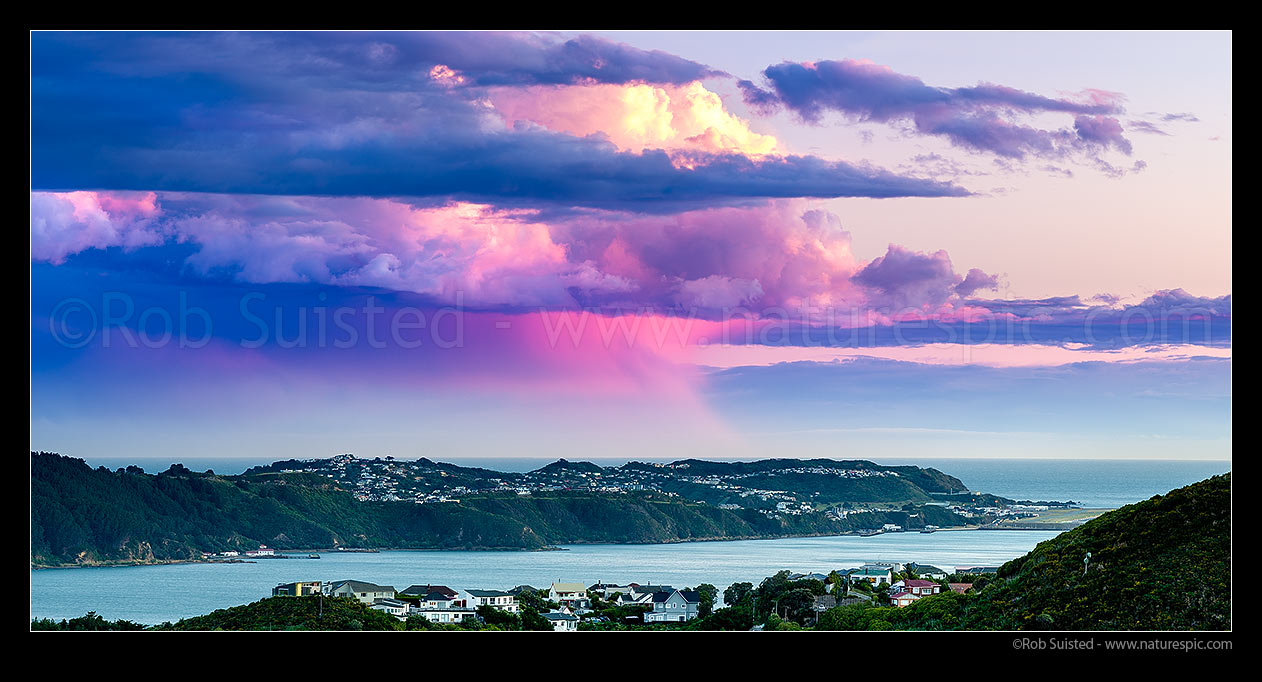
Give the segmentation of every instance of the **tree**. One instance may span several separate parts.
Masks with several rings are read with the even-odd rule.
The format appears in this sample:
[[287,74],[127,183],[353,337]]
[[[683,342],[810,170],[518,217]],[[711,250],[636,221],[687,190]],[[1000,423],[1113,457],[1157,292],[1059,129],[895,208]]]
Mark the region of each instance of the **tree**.
[[731,585],[724,591],[723,596],[725,604],[729,607],[734,607],[744,603],[752,597],[754,590],[752,583],[748,582],[738,582]]
[[476,613],[487,625],[496,626],[505,630],[517,630],[521,629],[521,619],[518,615],[487,605],[482,605],[477,608]]
[[718,591],[716,586],[707,583],[699,584],[696,590],[700,596],[700,601],[698,611],[698,616],[703,617],[708,616],[713,610],[714,605],[717,599]]

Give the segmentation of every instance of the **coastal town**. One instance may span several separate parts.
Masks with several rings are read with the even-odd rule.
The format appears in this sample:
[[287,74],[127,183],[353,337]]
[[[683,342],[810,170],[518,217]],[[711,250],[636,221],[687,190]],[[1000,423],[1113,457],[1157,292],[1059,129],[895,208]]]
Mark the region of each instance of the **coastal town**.
[[[418,583],[400,589],[355,578],[330,581],[303,581],[279,584],[272,588],[271,597],[324,597],[353,599],[370,608],[401,620],[420,619],[439,625],[481,625],[501,614],[521,615],[525,610],[544,619],[554,632],[578,631],[581,625],[610,625],[611,613],[621,614],[621,626],[684,623],[707,615],[715,608],[719,593],[713,586],[681,587],[651,583],[553,582],[544,588],[523,584],[504,589],[456,588],[444,584]],[[903,608],[921,599],[948,591],[963,594],[974,588],[972,580],[997,573],[998,566],[958,566],[949,571],[932,565],[873,560],[858,567],[837,569],[827,573],[793,573],[785,571],[780,575],[792,586],[812,587],[813,602],[808,607],[815,615],[840,606],[863,603]],[[734,584],[725,593],[729,598],[739,586]]]
[[[892,481],[908,476],[907,472],[862,461],[819,460],[809,463],[743,470],[704,461],[658,462],[632,462],[616,467],[604,467],[588,462],[573,462],[562,459],[535,470],[521,473],[458,466],[428,459],[404,460],[392,457],[360,458],[350,453],[323,459],[289,460],[251,469],[246,474],[311,474],[330,479],[362,502],[393,502],[423,504],[457,504],[469,496],[510,495],[525,497],[561,491],[621,495],[647,492],[730,510],[753,509],[771,518],[820,514],[839,522],[849,517],[899,509],[904,501],[849,500],[835,490],[850,490],[852,484],[882,479]],[[962,525],[991,525],[1006,521],[1034,520],[1048,510],[1077,508],[1075,502],[1011,500],[993,495],[973,493],[961,486],[921,502],[953,513]],[[886,524],[873,524],[866,534],[898,530]],[[927,523],[929,533],[938,526]]]

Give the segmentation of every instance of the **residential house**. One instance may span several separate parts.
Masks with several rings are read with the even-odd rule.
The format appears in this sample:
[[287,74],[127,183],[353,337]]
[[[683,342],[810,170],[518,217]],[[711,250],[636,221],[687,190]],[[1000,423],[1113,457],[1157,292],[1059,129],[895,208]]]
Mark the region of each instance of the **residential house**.
[[997,574],[999,567],[995,566],[976,566],[966,567],[959,566],[955,567],[955,574],[979,575]]
[[607,584],[599,582],[588,588],[590,592],[594,592],[600,594],[603,599],[610,599],[617,594],[631,594],[634,590],[636,586],[632,584],[623,585]]
[[415,597],[423,597],[434,593],[438,593],[452,600],[457,599],[459,593],[451,588],[443,585],[412,585],[399,593]]
[[899,608],[905,607],[909,605],[920,597],[909,592],[900,590],[890,595],[890,600],[892,605]]
[[889,584],[892,582],[893,571],[889,567],[875,566],[868,565],[857,569],[851,569],[842,574],[845,577],[852,583],[866,582],[872,585]]
[[504,591],[493,590],[465,589],[460,592],[459,597],[464,603],[464,605],[475,609],[480,606],[489,606],[512,613],[517,613],[519,609],[516,596]]
[[585,583],[561,582],[556,582],[551,585],[549,592],[549,600],[568,606],[575,610],[590,608],[590,600],[587,595],[587,589]]
[[674,590],[670,592],[653,592],[653,611],[644,614],[644,622],[683,622],[697,617],[700,603],[700,594],[694,590]]
[[272,589],[272,596],[314,596],[322,593],[323,583],[319,581],[310,581],[308,582],[299,582],[280,584]]
[[[466,619],[476,618],[476,612],[474,608],[458,606],[431,607],[427,606],[411,606],[408,610],[408,617],[421,617],[435,623],[459,623]],[[446,603],[451,604],[449,599]]]
[[540,614],[551,623],[554,631],[576,631],[579,620],[576,616],[559,611],[549,611],[551,612]]
[[906,570],[911,572],[922,578],[934,580],[944,580],[949,575],[945,570],[932,565],[913,563],[906,564]]
[[972,583],[949,583],[948,586],[951,591],[962,595],[972,589],[973,585]]
[[406,602],[397,599],[389,598],[377,599],[369,608],[378,611],[382,611],[405,621],[409,613],[409,609],[410,605]]
[[899,580],[891,585],[891,591],[904,591],[919,597],[941,593],[941,584],[932,581],[919,579],[912,579],[910,580]]
[[332,596],[349,597],[357,599],[367,605],[371,605],[378,599],[388,598],[392,599],[396,597],[396,590],[391,586],[382,586],[358,580],[343,580],[330,583],[326,586],[328,594]]

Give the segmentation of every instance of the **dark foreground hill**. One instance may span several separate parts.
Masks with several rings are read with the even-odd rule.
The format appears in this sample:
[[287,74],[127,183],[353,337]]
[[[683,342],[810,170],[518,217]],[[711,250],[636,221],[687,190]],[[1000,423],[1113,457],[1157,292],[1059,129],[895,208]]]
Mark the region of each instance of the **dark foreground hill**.
[[911,507],[905,510],[853,515],[843,520],[818,513],[775,517],[750,509],[726,509],[656,493],[610,494],[560,491],[523,497],[511,494],[475,496],[455,504],[415,504],[404,502],[361,502],[325,477],[305,473],[231,476],[194,472],[177,465],[155,476],[136,469],[121,470],[93,469],[81,460],[48,453],[32,453],[31,483],[31,562],[39,566],[117,562],[150,562],[199,559],[202,552],[251,549],[263,543],[279,549],[343,547],[441,549],[540,549],[561,543],[649,543],[843,533],[893,522],[911,529],[928,524],[947,526],[963,523],[964,519],[938,506]]
[[1104,630],[1222,630],[1231,629],[1231,476],[1227,473],[1114,511],[1040,544],[1028,554],[1007,563],[979,589],[965,595],[950,593],[919,600],[906,608],[838,608],[820,616],[821,629]]

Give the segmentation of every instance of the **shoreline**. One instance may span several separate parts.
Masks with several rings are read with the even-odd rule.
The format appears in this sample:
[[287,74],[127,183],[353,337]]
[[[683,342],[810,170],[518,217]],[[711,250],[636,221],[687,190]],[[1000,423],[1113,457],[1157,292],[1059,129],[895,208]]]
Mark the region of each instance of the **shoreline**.
[[[629,546],[673,545],[690,543],[760,541],[828,537],[876,537],[881,535],[922,534],[918,529],[897,532],[881,533],[875,536],[862,536],[856,532],[724,537],[686,538],[653,542],[571,541],[563,544],[574,546],[596,546],[600,545]],[[138,567],[186,564],[233,564],[256,563],[260,560],[279,560],[296,559],[313,560],[303,556],[287,556],[268,558],[257,557],[248,560],[200,559],[178,559],[145,561],[121,560],[76,564],[45,565],[32,563],[31,570]],[[564,546],[552,545],[538,548],[506,547],[400,547],[352,550],[320,549],[293,549],[282,551],[295,553],[362,554],[405,551],[410,552],[543,552],[568,551]],[[1046,532],[1053,529],[1013,528],[988,528],[978,525],[968,525],[937,528],[934,532],[990,530],[1004,530],[1012,532]]]

